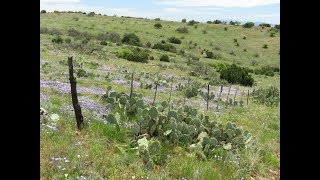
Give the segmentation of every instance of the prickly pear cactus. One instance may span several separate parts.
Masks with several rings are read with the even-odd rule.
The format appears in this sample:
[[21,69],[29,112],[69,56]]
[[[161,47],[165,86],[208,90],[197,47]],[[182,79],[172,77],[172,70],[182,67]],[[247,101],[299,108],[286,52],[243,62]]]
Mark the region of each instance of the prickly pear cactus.
[[114,114],[110,113],[111,114],[108,114],[106,118],[109,123],[115,124],[117,129],[118,129],[119,132],[120,129],[119,124],[119,120],[117,119],[116,118]]
[[127,98],[125,96],[121,96],[119,99],[119,103],[124,106],[125,106],[127,102]]
[[159,113],[158,112],[157,108],[156,107],[152,107],[151,109],[150,107],[149,114],[152,119],[156,119],[157,118]]
[[161,146],[159,141],[157,140],[152,140],[154,141],[150,141],[149,144],[148,150],[149,150],[150,155],[158,155],[160,154]]

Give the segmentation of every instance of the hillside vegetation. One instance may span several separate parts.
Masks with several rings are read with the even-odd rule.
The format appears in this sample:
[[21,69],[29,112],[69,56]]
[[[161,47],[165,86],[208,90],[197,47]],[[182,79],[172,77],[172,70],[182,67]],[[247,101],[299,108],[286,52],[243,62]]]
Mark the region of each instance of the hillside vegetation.
[[[40,65],[41,141],[41,179],[262,179],[280,179],[280,171],[280,30],[270,27],[256,26],[249,28],[233,25],[198,23],[179,22],[127,17],[120,17],[92,14],[55,12],[57,13],[40,13]],[[78,97],[84,118],[84,128],[78,131],[72,104],[70,90],[68,66],[67,59],[73,55]],[[133,95],[129,98],[133,72]],[[208,83],[210,88],[209,97],[207,91]]]

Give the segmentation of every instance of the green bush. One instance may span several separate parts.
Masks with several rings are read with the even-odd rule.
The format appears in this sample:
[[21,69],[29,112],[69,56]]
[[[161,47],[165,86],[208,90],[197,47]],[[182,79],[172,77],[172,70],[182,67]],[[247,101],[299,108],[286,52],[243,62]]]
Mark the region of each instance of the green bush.
[[68,29],[68,35],[74,37],[89,38],[90,38],[90,34],[87,32],[81,32],[75,29],[71,28],[72,29]]
[[63,43],[63,39],[59,36],[58,36],[52,39],[53,44],[54,43],[61,44]]
[[161,55],[160,57],[160,61],[169,62],[170,62],[169,57],[168,55]]
[[213,51],[204,50],[204,51],[206,54],[206,58],[216,59],[220,59],[221,57],[221,55],[216,53],[211,52]]
[[244,26],[241,27],[246,28],[251,28],[255,25],[254,24],[253,22],[248,22],[242,25]]
[[215,20],[211,23],[216,24],[221,24],[224,23],[220,20]]
[[107,46],[108,45],[107,41],[102,41],[101,40],[100,45]]
[[139,62],[147,63],[148,61],[149,55],[147,51],[146,50],[142,50],[139,48],[135,48],[131,49],[124,49],[117,51],[116,56],[117,54],[117,57],[126,59],[130,61]]
[[272,86],[268,88],[260,88],[252,93],[251,93],[253,97],[255,103],[267,105],[265,106],[278,106],[280,102],[280,93],[279,89],[273,86]]
[[227,31],[228,29],[228,27],[224,27],[224,30]]
[[54,28],[52,29],[48,29],[47,33],[51,35],[62,35],[63,34],[61,30]]
[[46,10],[41,10],[41,12],[39,13],[45,14],[46,12]]
[[238,83],[245,86],[252,86],[254,82],[254,80],[249,73],[249,72],[248,68],[241,67],[234,64],[231,65],[226,67],[227,68],[222,68],[220,71],[220,78],[225,80],[232,84],[238,84]]
[[171,45],[173,44],[165,43],[157,43],[153,45],[152,49],[157,49],[165,51],[173,52],[176,53],[176,49],[175,46]]
[[87,14],[87,16],[91,17],[95,16],[95,13],[93,12],[89,12],[91,13]]
[[155,21],[160,21],[160,18],[155,18]]
[[105,33],[107,34],[107,39],[112,42],[115,43],[120,43],[121,42],[121,38],[119,33],[115,32],[109,32]]
[[269,47],[267,46],[269,45],[265,44],[264,43],[263,48],[267,49]]
[[182,19],[182,22],[185,23],[186,23],[186,19]]
[[181,40],[178,38],[174,37],[170,37],[169,39],[168,37],[168,41],[171,43],[177,44],[181,44]]
[[126,33],[122,39],[122,43],[136,46],[142,46],[142,45],[139,38],[136,34],[132,33]]
[[154,23],[154,27],[158,29],[162,28],[162,25],[160,23],[156,23],[155,25]]
[[178,31],[180,33],[188,33],[188,28],[186,27],[179,27],[175,30]]
[[266,23],[262,23],[258,25],[261,27],[271,27],[271,25]]
[[187,25],[190,25],[191,26],[195,24],[200,23],[194,20],[190,20],[192,21],[189,21]]
[[154,57],[152,56],[150,56],[150,60],[154,60]]

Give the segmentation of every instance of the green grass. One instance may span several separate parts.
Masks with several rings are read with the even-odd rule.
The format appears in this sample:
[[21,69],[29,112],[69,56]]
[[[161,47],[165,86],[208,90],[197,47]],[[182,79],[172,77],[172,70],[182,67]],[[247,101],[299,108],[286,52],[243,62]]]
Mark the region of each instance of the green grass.
[[[190,179],[247,179],[254,178],[258,179],[275,177],[279,179],[280,165],[280,107],[269,107],[253,103],[249,99],[249,106],[239,107],[229,107],[219,112],[198,109],[211,117],[209,118],[224,124],[230,121],[253,134],[257,139],[258,143],[256,149],[240,152],[240,162],[239,167],[233,163],[226,161],[225,163],[216,159],[199,160],[195,152],[190,152],[187,147],[179,146],[162,142],[163,151],[167,156],[166,163],[162,165],[157,165],[151,170],[146,170],[137,150],[131,148],[130,143],[136,138],[127,133],[127,128],[121,126],[119,133],[112,124],[105,124],[100,119],[96,119],[95,112],[82,108],[85,119],[85,127],[82,131],[77,130],[73,111],[64,111],[64,107],[72,105],[70,94],[60,94],[54,89],[41,87],[41,93],[49,96],[49,101],[41,101],[41,105],[51,114],[56,113],[61,117],[55,124],[58,130],[52,130],[45,126],[41,125],[40,154],[41,168],[40,173],[41,179],[65,179],[66,175],[70,180],[82,176],[92,179],[132,179],[133,175],[137,179],[176,179],[184,177]],[[41,27],[61,29],[64,33],[63,38],[75,39],[67,35],[67,29],[72,28],[94,34],[109,32],[118,32],[122,37],[124,33],[133,32],[139,36],[143,44],[148,42],[154,44],[173,36],[182,39],[182,44],[173,44],[176,48],[195,55],[201,59],[197,60],[208,65],[215,62],[235,63],[241,66],[256,68],[268,65],[280,67],[279,51],[280,47],[279,32],[272,38],[267,32],[268,28],[255,27],[250,29],[235,26],[210,24],[198,24],[198,29],[188,25],[189,33],[181,34],[174,30],[185,23],[166,21],[157,21],[144,19],[101,16],[87,17],[89,16],[73,13],[47,13],[40,16]],[[40,59],[48,61],[50,66],[40,68],[41,80],[68,82],[68,67],[58,62],[67,60],[67,55],[72,54],[76,63],[83,63],[83,70],[93,73],[100,78],[77,78],[77,87],[100,88],[106,89],[110,85],[118,92],[129,92],[130,88],[104,79],[107,71],[102,68],[106,66],[118,69],[114,72],[114,78],[122,76],[121,70],[127,69],[129,71],[157,73],[164,72],[181,78],[188,77],[188,73],[194,69],[193,65],[188,66],[186,57],[173,53],[150,49],[150,53],[155,59],[145,63],[137,63],[115,57],[115,51],[129,46],[125,45],[118,46],[114,43],[110,42],[98,52],[91,54],[66,48],[62,45],[52,44],[51,39],[56,37],[48,34],[40,34]],[[273,77],[252,74],[258,87],[280,86],[280,74]],[[221,55],[221,59],[216,60],[203,57],[199,52],[203,49],[207,49]],[[98,104],[105,105],[101,100],[101,96],[88,93],[79,93],[79,96],[86,96]],[[142,94],[153,101],[154,91],[138,88],[134,90]],[[169,92],[157,92],[157,101],[169,100]],[[183,100],[183,92],[173,92],[171,101]],[[171,62],[160,62],[159,57],[163,54],[168,54]],[[53,161],[52,157],[66,157],[70,162]],[[208,82],[200,77],[191,78],[204,84]],[[164,26],[160,29],[155,29],[153,25],[158,22]],[[189,41],[198,45],[194,48],[189,48]],[[236,47],[233,41],[236,37],[240,46]],[[248,87],[239,86],[246,94]],[[268,49],[262,48],[263,44],[268,44]],[[258,65],[252,66],[252,60],[256,61]],[[229,51],[234,51],[236,56],[230,55]],[[202,34],[202,30],[207,30],[206,34]],[[224,154],[226,158],[231,158],[228,154]],[[260,57],[253,57],[257,52]],[[96,43],[101,43],[95,40],[90,40]],[[73,18],[78,17],[78,22]],[[245,95],[243,101],[247,101]],[[236,96],[238,101],[240,96]],[[223,29],[227,26],[228,30]],[[242,51],[246,48],[247,52]],[[219,87],[210,87],[214,89]]]

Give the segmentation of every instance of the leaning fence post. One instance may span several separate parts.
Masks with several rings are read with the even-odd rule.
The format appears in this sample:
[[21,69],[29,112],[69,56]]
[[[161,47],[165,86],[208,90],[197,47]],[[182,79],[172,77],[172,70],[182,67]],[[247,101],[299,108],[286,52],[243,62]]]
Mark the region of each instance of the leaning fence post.
[[155,91],[153,102],[152,104],[154,105],[156,99],[156,95],[157,91],[158,82],[156,82]]
[[78,101],[76,86],[76,78],[74,76],[73,71],[74,73],[73,66],[73,57],[71,56],[69,57],[68,58],[69,74],[69,78],[71,89],[71,93],[73,106],[75,114],[77,125],[78,129],[82,129],[83,125],[83,116],[81,110],[81,108]]
[[[238,89],[237,88],[234,96],[233,101],[234,103],[237,93]],[[238,86],[238,88],[239,88],[239,87]]]
[[209,84],[208,82],[207,89],[208,92],[207,97],[207,110],[208,112],[209,102],[209,95],[210,97],[209,92]]
[[130,99],[132,97],[133,89],[133,81],[134,73],[132,71],[131,84],[130,95]]
[[230,91],[231,87],[231,86],[230,84],[229,88],[226,101],[226,108],[228,106],[229,98]]

